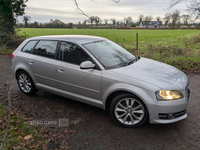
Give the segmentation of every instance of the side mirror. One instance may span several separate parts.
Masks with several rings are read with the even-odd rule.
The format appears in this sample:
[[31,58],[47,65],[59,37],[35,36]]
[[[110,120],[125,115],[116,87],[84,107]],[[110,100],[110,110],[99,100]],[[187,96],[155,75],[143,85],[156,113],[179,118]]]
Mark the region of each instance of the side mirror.
[[81,63],[80,66],[81,69],[91,69],[95,67],[95,63],[94,65],[91,61],[85,61]]

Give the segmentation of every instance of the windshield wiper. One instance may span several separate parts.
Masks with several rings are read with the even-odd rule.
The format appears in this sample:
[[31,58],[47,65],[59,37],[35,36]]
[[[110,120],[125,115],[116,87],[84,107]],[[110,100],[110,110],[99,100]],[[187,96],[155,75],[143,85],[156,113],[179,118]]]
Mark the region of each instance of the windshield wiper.
[[139,56],[135,56],[135,59],[133,59],[126,63],[126,66],[138,61],[140,58]]
[[133,59],[126,63],[126,66],[131,64],[137,61],[137,58],[136,58],[134,59]]
[[130,61],[125,65],[129,65],[137,61],[137,59],[134,59]]

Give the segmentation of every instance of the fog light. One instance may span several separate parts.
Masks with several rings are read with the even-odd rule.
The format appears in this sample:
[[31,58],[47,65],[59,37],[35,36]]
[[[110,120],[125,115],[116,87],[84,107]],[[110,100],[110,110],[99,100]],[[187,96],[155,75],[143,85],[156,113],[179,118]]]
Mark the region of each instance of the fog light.
[[168,114],[168,118],[171,119],[174,117],[174,114]]
[[173,119],[179,117],[180,117],[186,114],[186,110],[184,110],[180,112],[170,113],[161,113],[157,114],[159,115],[159,119]]
[[175,114],[171,113],[167,114],[159,114],[159,118],[162,119],[173,119],[175,116]]

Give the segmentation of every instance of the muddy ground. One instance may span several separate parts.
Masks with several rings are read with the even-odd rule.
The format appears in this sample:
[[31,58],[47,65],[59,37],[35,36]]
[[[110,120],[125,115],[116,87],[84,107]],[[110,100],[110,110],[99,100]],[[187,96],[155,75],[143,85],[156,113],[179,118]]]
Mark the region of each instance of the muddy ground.
[[[179,122],[165,125],[157,125],[147,124],[142,127],[133,129],[118,127],[111,119],[108,113],[98,108],[61,97],[46,92],[40,91],[35,96],[27,96],[22,93],[17,86],[17,83],[11,69],[11,60],[10,56],[4,55],[0,55],[0,86],[1,87],[5,84],[14,86],[11,93],[12,107],[26,115],[29,120],[51,118],[68,118],[70,123],[70,127],[47,127],[48,132],[42,134],[49,140],[48,149],[52,149],[61,148],[66,149],[68,148],[73,150],[78,149],[107,149],[111,150],[118,149],[152,149],[157,150],[168,149],[172,150],[183,149],[191,149],[200,150],[200,75],[196,74],[187,74],[189,78],[191,86],[191,95],[188,115],[187,119],[183,120]],[[0,98],[1,103],[8,104],[5,100],[5,89],[0,88]]]

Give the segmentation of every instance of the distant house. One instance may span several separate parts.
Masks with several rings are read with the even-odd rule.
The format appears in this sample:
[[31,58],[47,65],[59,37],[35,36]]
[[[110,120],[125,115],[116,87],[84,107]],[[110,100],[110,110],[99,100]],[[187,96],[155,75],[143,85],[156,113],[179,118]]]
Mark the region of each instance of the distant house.
[[142,28],[163,28],[163,25],[161,21],[140,21],[139,27]]

